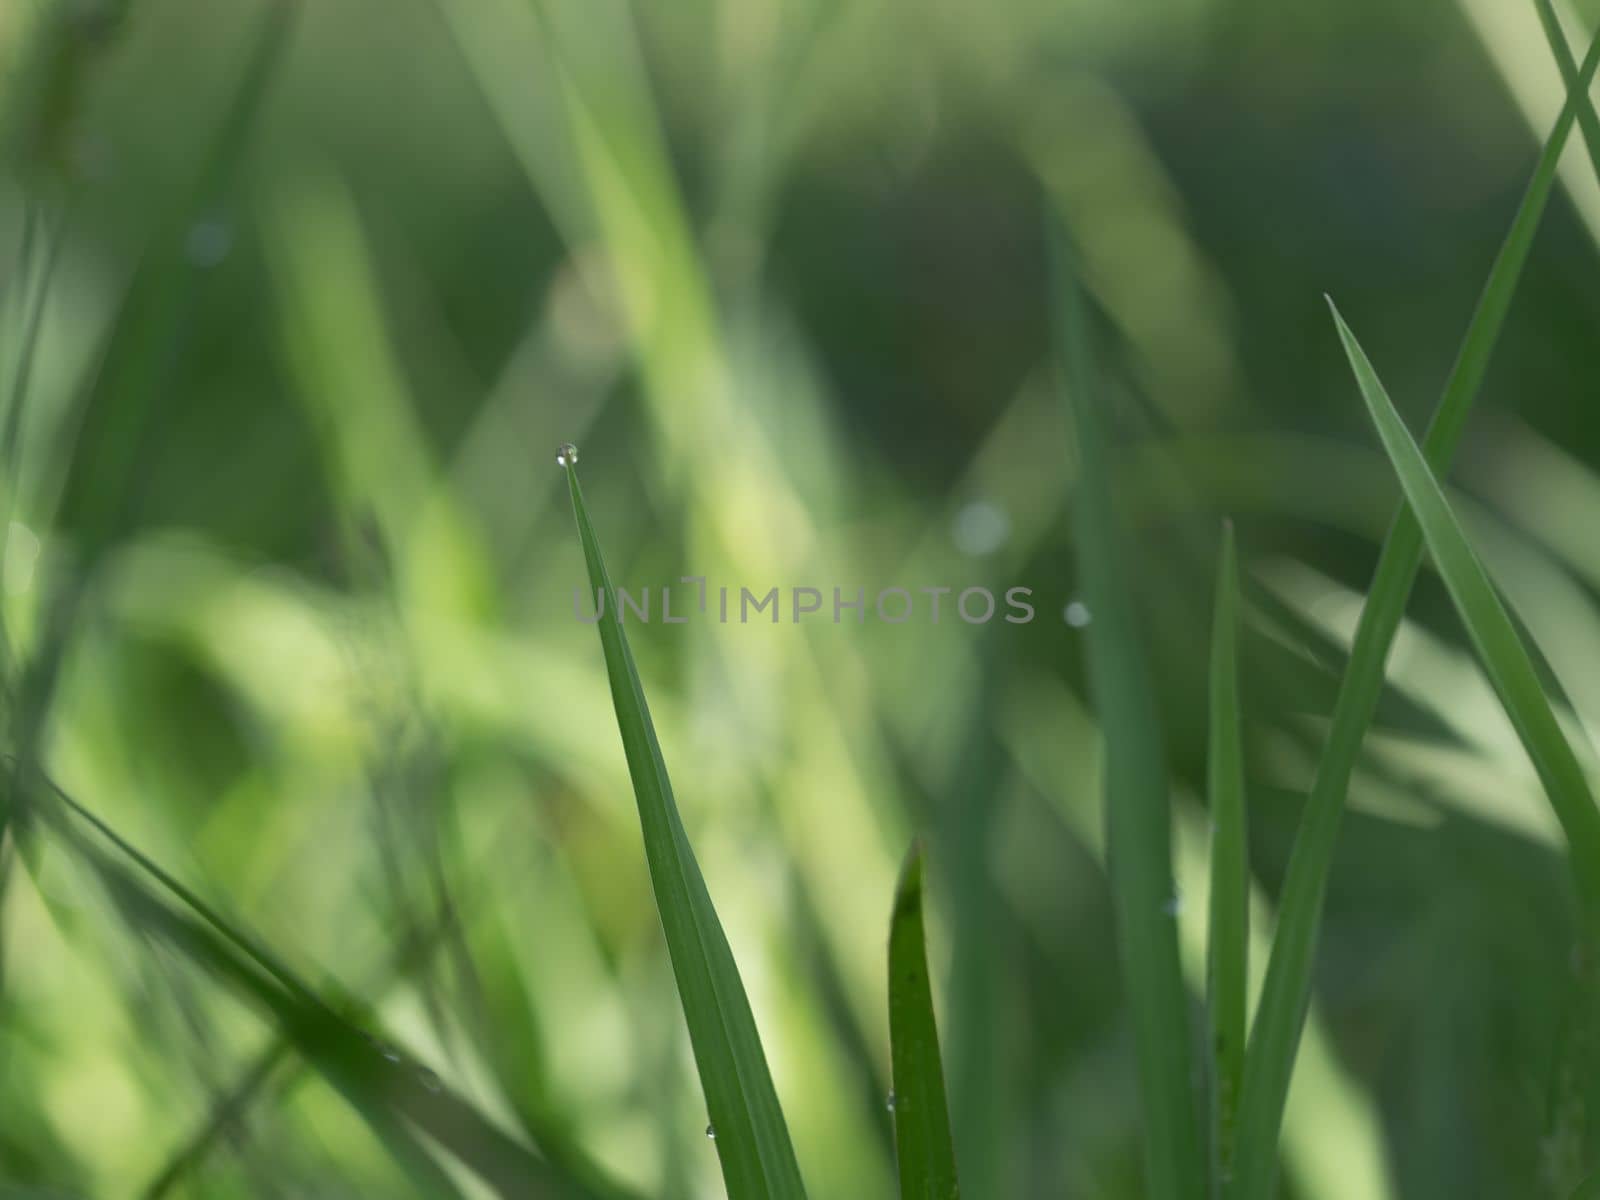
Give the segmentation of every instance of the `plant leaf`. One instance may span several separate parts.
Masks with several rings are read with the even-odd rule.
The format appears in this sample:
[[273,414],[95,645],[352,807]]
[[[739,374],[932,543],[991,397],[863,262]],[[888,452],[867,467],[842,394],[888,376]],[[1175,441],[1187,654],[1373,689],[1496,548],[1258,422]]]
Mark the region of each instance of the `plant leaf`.
[[1181,973],[1175,924],[1168,781],[1158,718],[1128,584],[1120,567],[1128,542],[1119,529],[1107,476],[1096,383],[1082,301],[1065,235],[1057,237],[1057,302],[1069,404],[1078,442],[1077,506],[1080,567],[1092,620],[1087,630],[1089,679],[1105,745],[1105,798],[1109,867],[1126,995],[1133,1022],[1143,1116],[1147,1194],[1157,1200],[1198,1197],[1205,1177],[1200,1153],[1195,1100],[1191,1090],[1188,999]]
[[[1570,90],[1577,76],[1578,68],[1552,0],[1533,0],[1542,27],[1561,74],[1564,86]],[[1592,168],[1600,178],[1600,121],[1586,95],[1577,112],[1577,122],[1586,147]]]
[[574,465],[566,464],[574,511],[592,586],[601,595],[604,611],[597,623],[616,715],[639,812],[649,870],[730,1200],[788,1200],[805,1196],[800,1173],[748,1001],[729,946],[680,819],[639,678],[619,620],[617,603],[582,496]]
[[[1279,918],[1247,1054],[1239,1110],[1230,1200],[1269,1200],[1277,1167],[1277,1142],[1301,1029],[1310,998],[1312,968],[1324,897],[1351,775],[1382,690],[1385,663],[1421,560],[1422,534],[1410,510],[1403,507],[1391,525],[1361,614],[1316,777],[1294,845],[1279,901]],[[1428,461],[1438,471],[1450,462],[1503,324],[1552,187],[1562,151],[1600,59],[1599,36],[1591,44],[1575,84],[1543,150],[1479,300],[1424,444]]]
[[1249,871],[1237,650],[1237,634],[1239,597],[1235,537],[1231,522],[1224,525],[1216,588],[1212,642],[1209,705],[1208,789],[1212,824],[1207,986],[1216,1092],[1214,1119],[1214,1161],[1220,1178],[1228,1174],[1232,1158],[1235,1119],[1244,1061],[1247,1012]]
[[[197,965],[253,1000],[274,1018],[287,1037],[366,1122],[405,1169],[423,1196],[459,1194],[410,1126],[428,1129],[477,1170],[475,1148],[456,1141],[455,1134],[471,1138],[478,1132],[488,1132],[527,1167],[539,1170],[539,1159],[509,1141],[449,1093],[433,1094],[409,1066],[395,1063],[364,1034],[313,999],[276,984],[246,956],[226,933],[162,900],[118,862],[64,823],[57,830],[90,867],[124,916],[141,931],[169,943]],[[504,1196],[526,1194],[505,1188],[512,1176],[504,1160],[479,1173]],[[454,1123],[457,1116],[466,1116],[472,1128]]]
[[959,1191],[945,1084],[926,956],[922,897],[923,859],[920,845],[914,842],[908,853],[896,892],[889,939],[889,1015],[891,1036],[895,1141],[902,1200],[957,1200]]
[[1458,612],[1501,701],[1533,763],[1568,840],[1576,882],[1588,912],[1600,912],[1600,815],[1581,767],[1556,718],[1533,661],[1421,451],[1405,427],[1365,353],[1330,299],[1334,320],[1367,407]]
[[[274,1017],[285,1039],[342,1094],[422,1183],[431,1177],[431,1190],[454,1194],[455,1190],[410,1129],[412,1125],[452,1153],[503,1197],[547,1196],[561,1200],[626,1200],[627,1192],[611,1184],[581,1179],[513,1139],[416,1063],[408,1062],[394,1046],[371,1036],[310,987],[259,940],[233,923],[48,777],[36,771],[31,778],[57,803],[33,806],[70,848],[86,861],[129,919],[179,949],[195,964],[241,992]],[[67,819],[75,815],[183,906],[168,903]],[[20,778],[14,761],[6,762],[12,788]]]

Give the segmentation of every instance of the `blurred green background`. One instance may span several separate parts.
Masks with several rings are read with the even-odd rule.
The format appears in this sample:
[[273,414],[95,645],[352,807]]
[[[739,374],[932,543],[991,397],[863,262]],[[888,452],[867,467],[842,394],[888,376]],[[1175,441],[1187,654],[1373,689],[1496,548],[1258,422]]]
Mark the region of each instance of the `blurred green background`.
[[[1139,1196],[1139,1111],[1103,867],[1096,726],[1085,699],[1069,513],[1073,459],[1051,365],[1044,229],[1056,219],[1076,238],[1107,337],[1122,495],[1171,754],[1184,951],[1198,996],[1204,916],[1204,679],[1216,528],[1233,516],[1247,565],[1246,695],[1259,968],[1277,888],[1361,596],[1398,491],[1368,427],[1322,300],[1335,296],[1415,428],[1426,419],[1562,92],[1531,3],[1514,0],[990,0],[124,0],[6,0],[0,11],[0,389],[7,756],[48,774],[318,986],[357,998],[407,1052],[519,1142],[551,1138],[639,1197],[721,1196],[593,629],[572,618],[584,572],[554,448],[571,439],[615,582],[634,591],[703,575],[713,588],[1033,587],[1033,623],[651,623],[629,627],[688,827],[744,975],[812,1195],[853,1200],[892,1192],[884,949],[895,867],[914,832],[930,841],[935,970],[964,1187],[972,1198]],[[1352,797],[1284,1139],[1284,1194],[1309,1199],[1538,1196],[1556,1143],[1547,1114],[1569,927],[1557,830],[1436,578],[1423,575]],[[186,1196],[406,1196],[422,1187],[350,1103],[279,1044],[272,1016],[143,924],[48,823],[11,822],[0,857],[0,1195],[137,1196],[163,1177]],[[1600,723],[1599,423],[1592,421],[1600,188],[1576,138],[1454,478],[1488,561],[1585,734]],[[462,1195],[483,1188],[441,1152]]]

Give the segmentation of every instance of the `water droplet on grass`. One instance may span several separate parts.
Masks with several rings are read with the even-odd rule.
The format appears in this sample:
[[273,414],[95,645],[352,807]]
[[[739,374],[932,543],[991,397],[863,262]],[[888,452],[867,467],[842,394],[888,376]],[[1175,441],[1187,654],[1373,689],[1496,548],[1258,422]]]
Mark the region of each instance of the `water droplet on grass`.
[[1183,906],[1183,901],[1180,895],[1174,894],[1165,901],[1162,906],[1162,910],[1165,915],[1171,917],[1176,917],[1182,912]]
[[1005,510],[991,501],[978,500],[967,504],[957,512],[952,525],[952,538],[958,550],[968,556],[981,557],[993,553],[1004,545],[1010,536],[1011,522]]
[[574,443],[566,442],[558,446],[556,460],[559,466],[568,466],[575,465],[578,460],[578,449]]
[[708,1124],[705,1130],[705,1135],[708,1140],[715,1141],[717,1136],[715,1130],[714,1125]]
[[897,1096],[895,1091],[891,1090],[888,1094],[886,1101],[886,1107],[888,1111],[892,1113],[896,1111],[897,1107]]
[[1068,625],[1077,628],[1082,628],[1090,624],[1093,615],[1087,605],[1078,600],[1073,600],[1067,604],[1063,610],[1063,618]]
[[225,260],[232,248],[234,239],[232,227],[225,219],[215,217],[197,222],[189,229],[185,241],[185,254],[191,264],[200,268],[216,267]]

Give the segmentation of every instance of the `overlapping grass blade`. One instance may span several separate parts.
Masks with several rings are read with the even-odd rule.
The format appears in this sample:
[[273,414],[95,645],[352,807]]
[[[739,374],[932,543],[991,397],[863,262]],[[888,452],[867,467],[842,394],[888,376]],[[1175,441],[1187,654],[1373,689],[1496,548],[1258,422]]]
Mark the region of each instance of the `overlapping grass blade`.
[[[1578,75],[1578,68],[1552,0],[1533,0],[1542,27],[1561,74],[1564,86],[1571,90]],[[1600,178],[1600,119],[1596,115],[1593,105],[1586,96],[1577,111],[1577,122],[1587,150],[1591,165]]]
[[[295,1042],[280,1029],[277,1036],[216,1096],[208,1112],[139,1194],[146,1200],[156,1200],[184,1189],[189,1179],[241,1123],[251,1109],[286,1099],[317,1064],[294,1054]],[[522,1123],[549,1167],[545,1174],[546,1194],[571,1200],[628,1200],[627,1193],[602,1175],[560,1124],[521,1112]],[[423,967],[445,945],[463,913],[454,900],[441,898],[428,923],[393,945],[387,962],[369,978],[361,994],[378,993]],[[479,893],[488,905],[496,903],[487,893]],[[533,1187],[537,1181],[530,1175],[527,1187]],[[492,915],[487,910],[474,917]]]
[[[1269,1200],[1277,1165],[1277,1141],[1298,1042],[1310,996],[1312,964],[1320,926],[1322,905],[1351,775],[1382,690],[1385,663],[1421,560],[1422,534],[1409,509],[1402,509],[1391,526],[1361,615],[1318,771],[1294,846],[1280,897],[1279,921],[1247,1053],[1241,1092],[1230,1200]],[[1600,59],[1600,37],[1592,42],[1574,85],[1545,146],[1478,303],[1423,447],[1435,470],[1448,466],[1486,370],[1552,188],[1560,156]]]
[[[1330,299],[1338,331],[1372,418],[1437,565],[1483,665],[1535,768],[1565,835],[1580,908],[1580,942],[1574,961],[1569,1013],[1558,1034],[1549,1119],[1551,1144],[1581,1144],[1587,1124],[1583,1079],[1593,1073],[1597,1001],[1600,997],[1600,813],[1578,760],[1561,729],[1533,661],[1443,491],[1400,418],[1365,353]],[[1555,1186],[1570,1189],[1579,1163],[1555,1154],[1546,1167]]]
[[592,586],[603,599],[604,612],[597,623],[620,733],[637,803],[651,879],[685,1015],[730,1200],[790,1200],[805,1195],[799,1169],[737,966],[680,819],[642,688],[618,615],[617,603],[583,499],[574,465],[566,462],[572,502]]
[[111,856],[70,827],[60,828],[65,840],[94,872],[102,886],[131,925],[178,950],[194,964],[258,1003],[337,1091],[341,1092],[411,1177],[422,1195],[456,1196],[453,1185],[399,1113],[409,1099],[400,1093],[412,1082],[422,1092],[422,1083],[412,1079],[358,1032],[275,983],[212,926],[163,901]]
[[1209,692],[1208,792],[1213,825],[1207,953],[1207,989],[1215,1095],[1213,1115],[1213,1163],[1219,1178],[1227,1177],[1232,1159],[1235,1116],[1244,1063],[1247,1012],[1249,875],[1237,642],[1239,595],[1235,536],[1231,522],[1224,525],[1216,586]]
[[[271,1014],[288,1041],[345,1097],[397,1156],[424,1179],[437,1174],[435,1191],[455,1193],[411,1131],[412,1126],[443,1146],[502,1197],[550,1197],[554,1200],[627,1200],[627,1192],[607,1182],[593,1183],[567,1172],[510,1137],[419,1065],[406,1060],[395,1047],[366,1033],[306,983],[276,955],[166,871],[58,785],[36,773],[32,776],[58,803],[33,806],[62,840],[88,864],[122,910],[141,928],[161,938]],[[88,824],[118,852],[180,903],[170,905],[86,836],[70,819],[75,816]],[[19,778],[14,763],[6,763],[12,787]]]
[[896,892],[889,939],[889,1007],[893,1082],[892,1103],[901,1200],[956,1200],[959,1190],[948,1106],[926,957],[922,896],[923,860],[920,844],[912,844]]
[[1168,783],[1157,711],[1134,613],[1131,588],[1121,572],[1127,544],[1113,506],[1084,306],[1065,234],[1056,238],[1056,299],[1069,402],[1078,451],[1077,527],[1081,577],[1093,620],[1088,629],[1088,664],[1091,688],[1105,743],[1105,797],[1109,866],[1127,1003],[1133,1020],[1145,1138],[1146,1194],[1157,1200],[1197,1197],[1203,1191],[1204,1174],[1190,1069],[1191,1060],[1188,998],[1181,974],[1176,930]]
[[1590,919],[1600,912],[1600,813],[1574,751],[1562,732],[1532,659],[1422,453],[1404,425],[1366,354],[1330,299],[1337,328],[1366,404],[1450,595],[1502,703],[1532,761],[1568,841],[1575,879]]
[[239,1124],[250,1107],[265,1090],[280,1066],[291,1058],[292,1042],[279,1036],[250,1066],[233,1086],[214,1103],[207,1120],[155,1175],[141,1193],[141,1200],[161,1200],[186,1181],[190,1174],[196,1172],[214,1145]]

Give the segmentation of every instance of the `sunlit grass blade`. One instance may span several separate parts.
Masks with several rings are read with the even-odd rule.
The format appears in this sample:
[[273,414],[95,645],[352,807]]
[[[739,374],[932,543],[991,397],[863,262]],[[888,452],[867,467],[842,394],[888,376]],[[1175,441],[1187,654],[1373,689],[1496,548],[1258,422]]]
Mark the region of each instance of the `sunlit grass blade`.
[[[1564,86],[1571,90],[1578,73],[1578,68],[1552,0],[1533,0],[1540,22],[1562,77]],[[1586,147],[1592,168],[1600,178],[1600,122],[1593,105],[1585,94],[1584,101],[1577,110],[1577,122]]]
[[592,587],[603,599],[604,612],[597,623],[623,746],[637,802],[650,874],[730,1200],[787,1200],[805,1195],[799,1169],[749,1004],[728,943],[680,819],[641,684],[619,620],[617,603],[582,496],[571,450],[559,456],[567,469],[572,502]]
[[[1385,664],[1421,560],[1423,535],[1409,509],[1402,508],[1390,527],[1357,628],[1322,755],[1280,893],[1279,919],[1248,1047],[1240,1099],[1230,1200],[1270,1200],[1277,1164],[1277,1142],[1301,1030],[1310,999],[1312,969],[1326,887],[1351,776],[1383,688]],[[1469,410],[1481,385],[1553,185],[1560,157],[1600,59],[1600,40],[1592,41],[1575,83],[1549,137],[1481,295],[1423,446],[1430,465],[1441,471],[1454,456]]]
[[[117,904],[142,929],[160,936],[198,965],[242,993],[275,1018],[283,1034],[317,1071],[345,1096],[382,1139],[414,1172],[438,1171],[409,1130],[413,1126],[452,1153],[502,1197],[542,1196],[570,1200],[625,1200],[626,1192],[612,1184],[580,1179],[516,1141],[419,1065],[406,1060],[397,1048],[363,1030],[295,973],[282,959],[121,836],[101,818],[53,782],[36,773],[31,777],[59,803],[35,806],[61,839],[88,863]],[[86,836],[71,818],[81,819],[122,856],[179,902],[170,905]],[[441,1174],[436,1190],[455,1193]],[[19,778],[14,762],[7,762],[13,787]],[[343,1009],[357,1007],[342,999]]]
[[889,939],[889,1007],[893,1076],[892,1106],[894,1118],[901,1200],[954,1200],[959,1191],[942,1062],[926,957],[923,906],[923,858],[920,845],[912,844],[896,892]]
[[291,1058],[292,1042],[280,1036],[251,1065],[234,1086],[214,1103],[208,1120],[157,1173],[140,1194],[143,1200],[161,1200],[182,1184],[190,1174],[196,1172],[210,1150],[230,1130],[236,1128],[249,1108],[263,1092],[280,1066]]
[[1133,607],[1132,592],[1121,571],[1128,544],[1114,512],[1084,305],[1064,233],[1056,238],[1056,302],[1079,469],[1076,500],[1079,567],[1093,621],[1088,627],[1088,663],[1091,689],[1105,744],[1105,810],[1110,874],[1126,1000],[1132,1016],[1143,1118],[1147,1195],[1157,1200],[1200,1196],[1204,1180],[1195,1099],[1192,1091],[1189,1007],[1180,967],[1176,928],[1168,783],[1158,716]]
[[414,1084],[418,1093],[425,1089],[358,1032],[270,980],[216,929],[162,900],[117,861],[68,826],[59,831],[93,872],[130,925],[178,950],[195,965],[244,994],[266,1011],[329,1083],[347,1099],[415,1183],[420,1195],[455,1196],[457,1191],[410,1126],[399,1115],[409,1098],[403,1094]]
[[1365,402],[1457,610],[1502,703],[1530,757],[1568,841],[1575,878],[1589,918],[1600,912],[1600,814],[1578,759],[1562,731],[1531,657],[1423,454],[1404,425],[1365,353],[1330,299],[1336,325]]
[[1213,826],[1207,952],[1207,991],[1215,1088],[1213,1120],[1214,1161],[1219,1177],[1227,1177],[1232,1158],[1235,1117],[1244,1064],[1247,1011],[1249,874],[1237,641],[1239,598],[1235,536],[1231,522],[1224,525],[1214,607],[1209,702],[1208,792]]
[[[286,1102],[316,1064],[294,1053],[295,1043],[281,1031],[214,1099],[207,1113],[139,1193],[146,1200],[187,1192],[190,1180],[240,1126],[252,1110]],[[548,1120],[529,1121],[524,1115],[523,1124],[550,1167],[546,1172],[546,1194],[577,1200],[627,1200],[627,1194],[604,1177],[560,1127]],[[446,945],[454,923],[463,915],[452,901],[443,901],[426,925],[392,946],[389,961],[368,980],[360,995],[377,994],[422,968]],[[536,1182],[530,1175],[528,1187]]]

